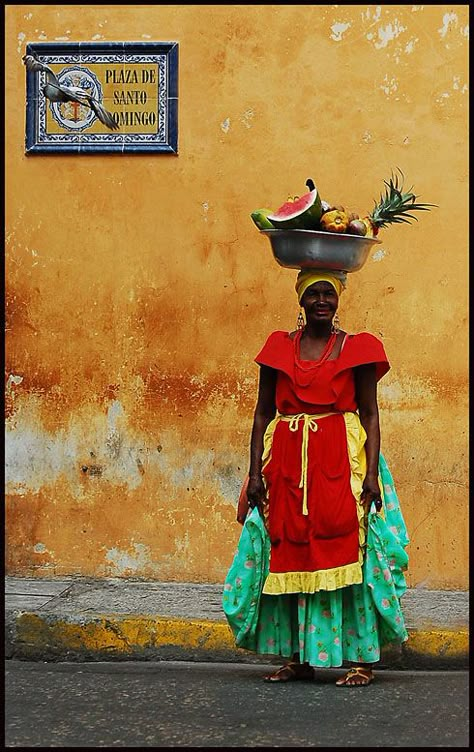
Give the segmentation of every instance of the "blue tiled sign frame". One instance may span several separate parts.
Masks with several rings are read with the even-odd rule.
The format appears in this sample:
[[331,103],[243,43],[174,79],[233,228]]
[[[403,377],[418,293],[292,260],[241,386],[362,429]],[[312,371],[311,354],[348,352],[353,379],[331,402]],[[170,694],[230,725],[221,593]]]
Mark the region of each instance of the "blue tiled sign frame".
[[178,42],[64,42],[59,43],[29,43],[26,47],[26,54],[35,53],[44,64],[61,63],[75,65],[79,64],[116,62],[156,63],[158,91],[157,106],[158,129],[156,134],[134,133],[121,134],[113,131],[102,134],[96,133],[69,133],[65,127],[65,134],[47,134],[46,129],[46,109],[48,102],[42,94],[40,87],[44,82],[44,73],[27,71],[26,130],[26,154],[66,152],[89,153],[118,152],[122,153],[141,152],[178,153]]

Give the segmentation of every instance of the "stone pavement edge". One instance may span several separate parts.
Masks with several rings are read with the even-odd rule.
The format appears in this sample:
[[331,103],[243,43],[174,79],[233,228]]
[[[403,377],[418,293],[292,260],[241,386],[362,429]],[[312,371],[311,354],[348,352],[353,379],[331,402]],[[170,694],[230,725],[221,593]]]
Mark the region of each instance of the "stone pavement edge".
[[[236,647],[221,605],[223,585],[209,584],[147,581],[119,578],[95,579],[71,577],[44,579],[6,576],[5,581],[5,657],[23,660],[62,661],[147,660],[170,660],[223,661],[249,663],[278,663],[277,656],[258,656]],[[468,593],[463,591],[444,591],[413,588],[401,599],[410,639],[400,648],[384,650],[379,667],[394,669],[467,669],[469,661]]]

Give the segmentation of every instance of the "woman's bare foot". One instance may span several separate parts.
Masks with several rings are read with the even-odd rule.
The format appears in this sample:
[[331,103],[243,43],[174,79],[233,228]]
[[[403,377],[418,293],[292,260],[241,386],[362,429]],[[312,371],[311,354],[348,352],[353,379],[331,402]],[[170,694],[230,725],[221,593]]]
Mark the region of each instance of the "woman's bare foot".
[[279,668],[275,673],[264,677],[264,681],[269,682],[285,682],[301,680],[312,680],[314,677],[314,669],[307,663],[303,663],[291,662]]
[[374,674],[370,668],[356,667],[351,667],[345,675],[336,681],[336,686],[367,686],[374,681]]

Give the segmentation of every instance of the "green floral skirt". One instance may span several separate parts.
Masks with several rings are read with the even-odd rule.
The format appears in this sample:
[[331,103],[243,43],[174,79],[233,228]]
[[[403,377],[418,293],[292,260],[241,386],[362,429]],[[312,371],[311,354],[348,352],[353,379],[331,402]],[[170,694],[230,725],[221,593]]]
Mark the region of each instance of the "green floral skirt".
[[368,515],[366,548],[363,569],[363,583],[331,591],[278,595],[266,595],[261,592],[268,573],[270,553],[270,543],[266,529],[256,508],[247,515],[233,561],[225,581],[222,602],[226,617],[235,637],[237,646],[257,653],[290,657],[298,653],[301,661],[316,667],[338,667],[345,661],[370,663],[379,661],[382,646],[392,643],[403,643],[408,637],[400,603],[401,598],[406,589],[404,573],[407,569],[408,557],[405,549],[409,542],[405,524],[391,475],[385,460],[381,454],[378,472],[382,482],[382,513],[376,513],[374,504]]

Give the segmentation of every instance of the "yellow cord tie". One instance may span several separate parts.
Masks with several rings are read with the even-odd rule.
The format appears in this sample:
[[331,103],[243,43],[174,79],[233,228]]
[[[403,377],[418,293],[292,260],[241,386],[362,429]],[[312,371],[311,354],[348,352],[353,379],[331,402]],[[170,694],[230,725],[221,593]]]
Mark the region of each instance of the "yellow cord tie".
[[289,423],[289,430],[293,432],[297,432],[299,428],[300,420],[303,420],[303,425],[301,451],[301,475],[299,487],[303,489],[303,499],[302,514],[308,516],[307,495],[308,450],[309,442],[309,431],[317,432],[318,428],[317,420],[338,413],[332,412],[314,415],[310,415],[305,413],[287,416],[281,415],[279,418]]

